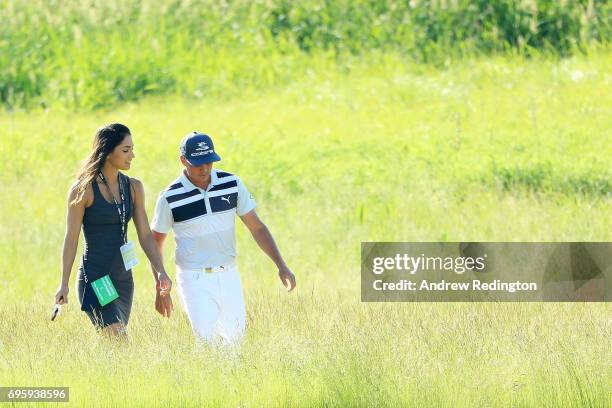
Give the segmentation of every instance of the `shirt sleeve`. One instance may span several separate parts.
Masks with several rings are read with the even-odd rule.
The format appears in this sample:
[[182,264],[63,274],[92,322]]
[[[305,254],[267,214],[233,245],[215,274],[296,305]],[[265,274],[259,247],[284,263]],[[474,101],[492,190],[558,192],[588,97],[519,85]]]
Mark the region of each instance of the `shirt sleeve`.
[[238,195],[237,206],[237,212],[238,216],[242,216],[251,211],[256,207],[256,203],[254,198],[247,189],[238,176],[237,178]]
[[173,218],[167,201],[162,193],[158,197],[155,209],[153,218],[151,224],[151,229],[160,233],[168,233],[173,225]]

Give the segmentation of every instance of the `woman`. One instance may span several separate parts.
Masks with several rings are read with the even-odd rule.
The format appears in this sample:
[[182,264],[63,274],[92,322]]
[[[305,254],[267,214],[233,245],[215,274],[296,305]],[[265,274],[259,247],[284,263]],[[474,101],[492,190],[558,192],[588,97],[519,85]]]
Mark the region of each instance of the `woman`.
[[[93,324],[109,335],[123,335],[130,316],[134,287],[130,263],[124,263],[123,251],[127,249],[127,223],[133,218],[140,244],[152,265],[157,285],[158,297],[156,303],[159,313],[169,316],[170,310],[162,309],[161,305],[168,305],[168,301],[160,302],[159,296],[168,296],[172,283],[164,269],[161,256],[151,233],[144,205],[144,187],[139,180],[125,176],[119,170],[128,170],[134,157],[134,147],[130,131],[125,125],[114,123],[97,129],[94,139],[93,148],[70,189],[68,199],[67,227],[63,246],[61,283],[55,298],[57,304],[67,304],[69,278],[76,253],[80,232],[82,225],[85,238],[84,252],[78,274],[77,291],[82,310],[86,312]],[[119,297],[107,304],[102,305],[90,283],[108,275]]]

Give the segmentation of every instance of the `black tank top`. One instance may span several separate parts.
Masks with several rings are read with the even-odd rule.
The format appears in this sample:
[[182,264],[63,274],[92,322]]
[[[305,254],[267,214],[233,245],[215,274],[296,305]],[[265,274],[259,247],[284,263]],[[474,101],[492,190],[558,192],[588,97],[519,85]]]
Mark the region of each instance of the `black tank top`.
[[[98,184],[95,180],[92,184],[94,199],[93,204],[85,209],[83,220],[83,229],[85,241],[82,260],[79,273],[85,273],[88,281],[93,281],[107,274],[119,278],[129,272],[125,270],[121,256],[120,248],[123,244],[122,231],[120,217],[114,202],[108,202],[101,193]],[[125,193],[126,207],[126,224],[133,217],[133,203],[131,185],[128,177],[119,173],[120,182]]]

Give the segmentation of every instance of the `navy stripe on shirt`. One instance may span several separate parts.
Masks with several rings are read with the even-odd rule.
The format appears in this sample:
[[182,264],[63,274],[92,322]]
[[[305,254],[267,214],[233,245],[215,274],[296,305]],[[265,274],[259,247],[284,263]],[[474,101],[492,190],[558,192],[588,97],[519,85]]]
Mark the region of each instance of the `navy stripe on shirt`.
[[219,171],[217,171],[217,177],[220,178],[231,176],[233,175],[230,173]]
[[185,193],[178,194],[166,197],[167,202],[170,203],[194,196],[200,193],[198,189],[194,189]]
[[221,184],[217,185],[211,188],[209,191],[217,191],[230,188],[232,187],[236,187],[237,185],[237,181],[235,180]]
[[233,209],[237,207],[237,203],[238,193],[230,193],[230,194],[213,197],[209,197],[209,201],[212,213],[225,211]]
[[189,220],[200,216],[206,214],[206,207],[204,199],[202,199],[197,201],[173,208],[171,209],[174,222],[179,222]]

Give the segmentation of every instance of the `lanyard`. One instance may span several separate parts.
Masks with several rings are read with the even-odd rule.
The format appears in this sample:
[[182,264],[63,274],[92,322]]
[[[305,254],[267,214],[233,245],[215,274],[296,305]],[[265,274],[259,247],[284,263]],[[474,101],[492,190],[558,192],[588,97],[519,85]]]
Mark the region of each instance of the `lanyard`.
[[118,173],[118,183],[121,200],[122,202],[120,207],[119,203],[116,200],[104,175],[100,171],[99,175],[101,179],[105,185],[108,191],[111,196],[119,214],[121,225],[122,237],[124,244],[126,241],[126,217],[125,200],[123,188],[122,184]]

